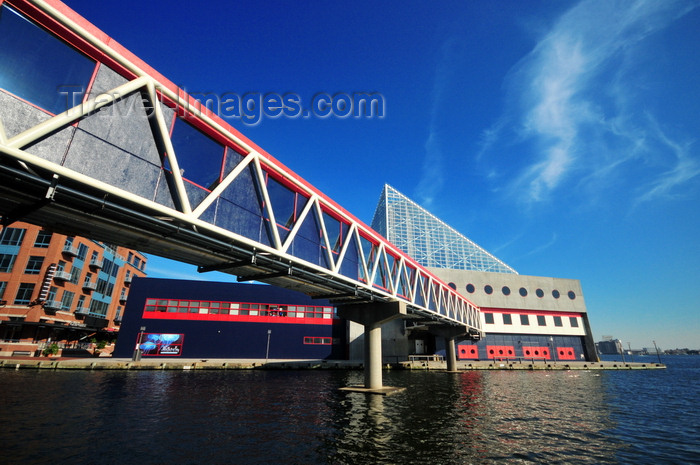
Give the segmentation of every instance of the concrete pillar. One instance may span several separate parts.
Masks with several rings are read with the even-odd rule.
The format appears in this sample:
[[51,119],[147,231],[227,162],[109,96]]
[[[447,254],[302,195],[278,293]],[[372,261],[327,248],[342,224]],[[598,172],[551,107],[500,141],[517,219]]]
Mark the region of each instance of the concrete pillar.
[[383,387],[382,376],[382,337],[381,326],[377,324],[369,324],[364,326],[365,330],[364,339],[364,377],[365,387],[369,389],[379,389]]
[[443,337],[445,342],[446,352],[446,367],[448,372],[455,372],[457,371],[455,343],[455,338],[468,334],[468,329],[464,326],[431,325],[429,328],[429,332],[439,337]]
[[382,346],[381,325],[396,318],[407,315],[406,303],[402,302],[390,302],[386,303],[371,303],[355,304],[338,306],[338,315],[342,318],[364,325],[364,388],[361,389],[365,392],[384,392],[382,380]]
[[445,338],[446,355],[447,371],[450,372],[456,372],[457,368],[456,361],[457,361],[455,347],[455,338],[453,337],[451,338]]

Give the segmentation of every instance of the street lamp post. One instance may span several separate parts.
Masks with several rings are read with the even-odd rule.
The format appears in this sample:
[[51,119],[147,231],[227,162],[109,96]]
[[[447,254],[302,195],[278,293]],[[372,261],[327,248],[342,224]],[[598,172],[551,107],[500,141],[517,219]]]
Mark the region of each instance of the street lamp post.
[[269,362],[268,361],[269,355],[270,337],[271,335],[271,331],[269,328],[267,331],[267,343],[266,354],[265,363]]
[[132,358],[132,361],[140,361],[141,359],[142,351],[141,347],[143,334],[146,329],[146,327],[141,325],[136,345]]

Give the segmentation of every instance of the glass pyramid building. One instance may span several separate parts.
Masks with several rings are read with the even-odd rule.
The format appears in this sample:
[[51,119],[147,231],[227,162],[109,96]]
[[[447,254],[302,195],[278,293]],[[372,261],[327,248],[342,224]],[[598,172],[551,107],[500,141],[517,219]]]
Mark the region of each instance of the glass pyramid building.
[[518,274],[515,270],[436,217],[389,185],[385,185],[373,217],[371,227],[386,238],[401,250],[426,267],[496,272]]

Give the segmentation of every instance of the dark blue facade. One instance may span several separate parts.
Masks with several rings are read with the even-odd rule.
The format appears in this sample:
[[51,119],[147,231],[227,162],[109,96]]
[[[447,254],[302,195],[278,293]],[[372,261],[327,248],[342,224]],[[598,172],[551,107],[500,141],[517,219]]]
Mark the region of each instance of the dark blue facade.
[[[179,357],[209,359],[213,358],[250,359],[311,359],[347,359],[347,336],[346,321],[332,318],[332,324],[280,323],[271,318],[264,322],[236,321],[206,321],[182,319],[152,318],[143,318],[146,300],[150,298],[217,301],[226,302],[261,302],[271,304],[319,306],[331,306],[326,300],[314,299],[297,292],[266,285],[192,281],[152,278],[135,278],[132,282],[122,324],[113,356],[123,358],[132,357],[142,327],[146,328],[144,332],[150,334],[184,334]],[[306,344],[305,338],[332,338],[334,344]],[[163,355],[162,358],[173,358],[173,355]],[[268,330],[270,333],[268,354]]]

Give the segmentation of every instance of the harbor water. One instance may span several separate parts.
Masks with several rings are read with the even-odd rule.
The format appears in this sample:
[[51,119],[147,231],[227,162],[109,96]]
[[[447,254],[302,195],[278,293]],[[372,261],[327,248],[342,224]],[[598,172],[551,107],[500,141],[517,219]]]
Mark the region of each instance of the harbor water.
[[455,374],[433,371],[384,371],[384,384],[405,387],[405,391],[388,397],[339,391],[340,387],[363,383],[362,371],[335,370],[134,371],[0,370],[0,464],[27,464],[61,463],[82,464],[467,464],[499,463],[684,464],[700,463],[700,356],[665,356],[666,370],[635,371],[468,371]]

